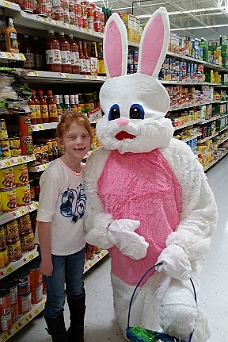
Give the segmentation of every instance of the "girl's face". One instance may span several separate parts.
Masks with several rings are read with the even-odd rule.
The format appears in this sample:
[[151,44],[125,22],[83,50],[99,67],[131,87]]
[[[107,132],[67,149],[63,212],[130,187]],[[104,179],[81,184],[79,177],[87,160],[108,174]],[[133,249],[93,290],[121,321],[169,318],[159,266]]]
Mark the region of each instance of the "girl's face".
[[91,141],[90,135],[85,127],[76,123],[77,122],[72,122],[68,131],[64,134],[63,139],[60,139],[60,142],[64,149],[66,155],[71,158],[78,159],[81,161],[90,149]]

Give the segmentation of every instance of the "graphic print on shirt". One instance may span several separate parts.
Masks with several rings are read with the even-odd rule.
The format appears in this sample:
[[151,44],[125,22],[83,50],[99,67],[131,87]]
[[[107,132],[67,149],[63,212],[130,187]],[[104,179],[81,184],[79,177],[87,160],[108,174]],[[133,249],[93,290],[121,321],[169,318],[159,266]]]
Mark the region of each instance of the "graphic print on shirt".
[[60,211],[61,215],[65,217],[72,217],[72,222],[75,223],[84,216],[85,212],[86,204],[86,195],[84,194],[84,190],[82,184],[78,184],[80,185],[75,189],[71,189],[68,187],[66,191],[63,192],[61,200]]

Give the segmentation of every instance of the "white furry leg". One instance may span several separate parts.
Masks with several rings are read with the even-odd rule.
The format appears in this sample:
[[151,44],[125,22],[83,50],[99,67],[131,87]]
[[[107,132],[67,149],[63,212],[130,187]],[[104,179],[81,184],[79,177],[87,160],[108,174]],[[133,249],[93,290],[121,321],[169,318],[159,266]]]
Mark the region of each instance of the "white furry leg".
[[188,341],[191,333],[194,330],[192,342],[206,342],[209,337],[209,331],[206,316],[198,309],[194,298],[193,291],[191,287],[190,283],[183,282],[173,279],[171,279],[168,287],[163,294],[163,297],[161,301],[160,312],[160,316],[161,320],[160,323],[163,331],[169,335]]

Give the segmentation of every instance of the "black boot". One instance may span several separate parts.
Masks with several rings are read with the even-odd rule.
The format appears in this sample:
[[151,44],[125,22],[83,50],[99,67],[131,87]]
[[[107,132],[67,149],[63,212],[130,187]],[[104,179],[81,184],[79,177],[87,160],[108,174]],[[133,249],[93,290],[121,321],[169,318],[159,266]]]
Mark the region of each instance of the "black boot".
[[47,324],[48,329],[47,330],[49,334],[50,336],[51,334],[52,340],[54,342],[67,342],[68,340],[68,335],[65,326],[63,315],[63,312],[61,315],[56,318],[53,319],[49,318],[45,315],[44,317]]
[[70,326],[68,330],[68,341],[71,342],[84,342],[84,325],[85,305],[85,296],[77,299],[73,299],[67,298],[70,314]]

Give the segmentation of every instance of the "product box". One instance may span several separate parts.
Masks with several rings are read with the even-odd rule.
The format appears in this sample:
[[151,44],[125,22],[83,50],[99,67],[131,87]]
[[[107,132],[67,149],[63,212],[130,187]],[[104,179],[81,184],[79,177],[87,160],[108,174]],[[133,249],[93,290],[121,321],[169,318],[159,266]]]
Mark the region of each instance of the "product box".
[[135,39],[136,33],[136,17],[130,14],[123,14],[122,19],[125,25],[127,30],[128,40],[128,41],[133,42],[135,42],[136,38]]

